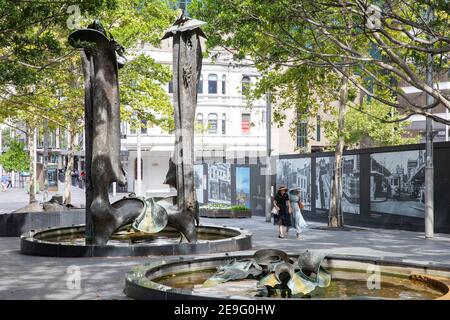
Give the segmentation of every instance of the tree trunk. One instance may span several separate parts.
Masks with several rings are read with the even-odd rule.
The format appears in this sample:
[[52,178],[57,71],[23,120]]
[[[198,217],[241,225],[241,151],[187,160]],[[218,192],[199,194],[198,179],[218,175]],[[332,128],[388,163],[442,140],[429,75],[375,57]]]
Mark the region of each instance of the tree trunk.
[[43,180],[44,184],[43,197],[43,202],[49,201],[48,200],[48,160],[49,156],[48,149],[48,120],[44,118],[44,138],[43,145],[44,143],[44,148],[43,153],[44,151],[43,158]]
[[342,227],[344,223],[343,221],[342,208],[342,190],[343,182],[342,169],[344,145],[345,144],[344,137],[344,126],[345,122],[346,106],[348,99],[348,80],[344,77],[342,77],[340,89],[338,123],[338,139],[335,152],[334,174],[333,175],[331,193],[330,200],[329,221],[328,226],[335,228]]
[[71,179],[73,170],[74,160],[75,138],[76,133],[72,130],[71,131],[69,127],[68,134],[68,140],[69,138],[68,145],[69,145],[67,157],[67,164],[65,173],[64,192],[64,204],[71,204]]
[[29,187],[29,202],[30,204],[36,201],[36,195],[35,174],[36,176],[35,167],[35,163],[37,159],[35,159],[35,147],[36,149],[35,140],[35,136],[36,132],[34,127],[28,127],[28,146],[30,158],[30,173],[29,180],[30,178]]

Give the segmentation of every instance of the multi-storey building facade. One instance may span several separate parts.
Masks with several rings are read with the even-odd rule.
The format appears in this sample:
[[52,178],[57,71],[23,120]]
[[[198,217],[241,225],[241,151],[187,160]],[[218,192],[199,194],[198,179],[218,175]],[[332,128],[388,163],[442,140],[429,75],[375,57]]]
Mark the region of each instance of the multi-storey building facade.
[[[412,122],[408,129],[413,134],[421,136],[421,141],[424,142],[425,138],[424,133],[426,120],[424,116],[418,115],[414,115],[407,120]],[[404,85],[403,90],[407,97],[415,103],[424,106],[426,105],[426,94],[415,87]],[[434,87],[444,93],[450,93],[450,70],[437,75],[435,75],[435,82]],[[449,141],[450,138],[449,127],[441,123],[433,122],[434,140],[435,142],[444,141]],[[441,118],[450,120],[449,110],[442,105],[438,105],[437,107],[433,108],[432,113],[433,113]],[[399,99],[400,103],[405,103],[404,99]]]
[[298,115],[294,109],[284,110],[286,116],[286,120],[280,127],[277,123],[272,123],[271,130],[271,135],[272,155],[275,156],[286,154],[290,154],[302,152],[303,153],[321,151],[330,144],[324,133],[322,122],[331,118],[331,116],[320,111],[318,113],[316,117],[311,117],[306,120],[298,120],[297,122]]
[[[329,142],[323,131],[322,121],[332,119],[332,116],[319,112],[317,118],[313,117],[302,121],[296,121],[297,115],[294,110],[285,110],[286,120],[282,126],[272,125],[272,137],[273,155],[289,154],[301,152],[309,152],[320,151],[329,146]],[[406,129],[411,135],[420,137],[421,142],[425,142],[425,126],[426,120],[424,116],[418,115],[412,115],[407,121],[411,123]],[[410,86],[404,85],[402,88],[407,97],[416,104],[422,106],[426,106],[426,94],[422,92],[418,89]],[[450,141],[450,133],[449,126],[439,123],[433,121],[434,142],[445,141]],[[437,74],[434,86],[445,93],[450,92],[450,72]],[[442,105],[439,105],[431,111],[440,118],[450,120],[450,115],[449,110]],[[370,141],[362,141],[362,147],[371,147]],[[406,106],[406,101],[400,97],[399,103]]]
[[[252,102],[250,107],[243,94],[249,85],[256,82],[259,75],[256,69],[249,63],[237,63],[232,59],[232,55],[225,51],[214,51],[209,55],[215,59],[204,58],[201,75],[198,87],[198,103],[195,117],[196,121],[196,131],[194,139],[196,160],[216,158],[229,160],[247,157],[253,158],[266,155],[266,103],[264,99]],[[149,127],[140,131],[140,141],[142,156],[141,166],[142,192],[150,190],[169,188],[162,184],[168,169],[169,160],[174,148],[174,135],[157,127]],[[137,177],[137,156],[138,134],[126,124],[122,124],[122,146],[124,153],[128,155],[125,165],[128,172],[128,191],[134,191]],[[156,62],[172,67],[172,48],[171,39],[164,40],[159,49],[148,45],[143,45],[136,51],[151,56]],[[168,93],[172,97],[172,84],[166,87]]]

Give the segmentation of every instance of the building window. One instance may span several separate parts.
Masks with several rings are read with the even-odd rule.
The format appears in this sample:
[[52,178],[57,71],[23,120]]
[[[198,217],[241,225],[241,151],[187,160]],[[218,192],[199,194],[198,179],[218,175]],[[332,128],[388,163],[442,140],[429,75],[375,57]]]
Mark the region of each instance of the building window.
[[226,133],[226,116],[225,112],[222,116],[222,134],[225,135]]
[[178,2],[178,8],[184,10],[186,15],[188,15],[188,6],[192,0],[180,0],[176,1]]
[[250,131],[250,114],[248,113],[243,113],[241,117],[241,132],[244,134],[248,134]]
[[197,84],[197,93],[202,94],[203,94],[203,77],[201,74]]
[[147,134],[147,120],[143,119],[142,121],[141,119],[141,134]]
[[212,134],[216,134],[217,132],[217,123],[218,119],[217,114],[213,113],[208,115],[208,133]]
[[300,115],[297,120],[297,130],[296,141],[297,147],[302,148],[308,147],[307,146],[307,128],[308,124],[307,121],[304,120],[300,118]]
[[83,146],[83,144],[84,134],[79,133],[78,136],[78,144],[79,146]]
[[245,75],[242,79],[242,93],[243,95],[247,94],[250,88],[250,81],[251,83],[250,77],[246,76]]
[[[136,181],[138,177],[137,159],[136,157],[134,160],[134,175]],[[143,167],[144,163],[143,162],[143,158],[139,159],[141,160],[141,165],[140,169],[141,180],[143,180],[143,173],[144,169]]]
[[173,93],[173,81],[171,80],[168,85],[168,91],[169,93]]
[[208,93],[211,94],[217,94],[217,84],[218,78],[216,74],[210,74],[208,77]]
[[197,119],[196,124],[197,122],[196,128],[195,128],[197,132],[202,132],[203,128],[203,114],[199,113],[197,115]]
[[68,132],[63,129],[61,129],[59,135],[60,142],[60,146],[58,146],[62,149],[67,149],[68,147]]
[[316,141],[320,142],[321,138],[321,120],[320,116],[317,116],[316,125]]
[[125,138],[128,133],[129,133],[128,130],[128,123],[126,122],[121,122],[120,126],[120,130],[121,138]]
[[56,133],[55,131],[51,131],[50,133],[49,131],[49,139],[48,146],[51,148],[55,148],[56,146]]
[[224,74],[222,77],[222,94],[225,95],[226,93],[226,77]]

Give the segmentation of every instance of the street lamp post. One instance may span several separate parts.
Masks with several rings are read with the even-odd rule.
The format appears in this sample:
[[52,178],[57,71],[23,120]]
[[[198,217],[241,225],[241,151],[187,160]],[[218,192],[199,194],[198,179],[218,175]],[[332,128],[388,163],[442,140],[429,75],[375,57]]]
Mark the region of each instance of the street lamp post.
[[[0,125],[0,156],[2,153],[2,132],[3,128],[1,124]],[[0,163],[0,174],[1,176],[3,172],[3,168]]]
[[[425,238],[433,238],[434,234],[434,210],[433,187],[433,177],[434,173],[433,162],[433,141],[432,118],[426,118],[426,153],[425,176]],[[433,87],[432,70],[432,66],[431,62],[427,68],[427,83]],[[427,105],[433,103],[433,97],[427,93],[427,100],[426,98]]]
[[[434,234],[434,210],[433,187],[434,180],[433,155],[433,136],[432,119],[428,117],[426,119],[426,152],[425,175],[425,238],[433,238]],[[426,78],[426,82],[432,89],[434,88],[433,79],[433,55],[429,53],[427,59]],[[427,105],[431,105],[434,99],[430,94],[426,94],[426,101]],[[432,21],[433,17],[433,12],[431,7],[428,13],[428,21]]]
[[265,199],[266,203],[265,208],[265,217],[266,222],[271,222],[271,209],[272,205],[271,200],[271,179],[272,175],[271,174],[271,170],[269,170],[271,163],[271,104],[271,95],[270,90],[266,96],[266,162],[265,185]]
[[136,162],[137,160],[136,172],[137,170],[136,179],[136,194],[137,196],[141,196],[142,189],[141,186],[141,169],[142,171],[141,165],[141,161],[142,157],[141,152],[141,128],[139,125],[137,128],[137,157]]
[[46,117],[44,120],[44,138],[43,142],[44,146],[43,147],[43,181],[44,185],[43,196],[43,202],[49,201],[48,200],[48,159],[49,155],[48,144],[48,120]]
[[[445,127],[445,141],[449,141],[449,127],[447,124]],[[446,109],[446,119],[449,120],[450,120],[450,114],[448,109]]]
[[[33,178],[33,185],[34,191],[33,193],[35,197],[36,195],[37,185],[37,135],[38,133],[37,128],[33,128],[34,132],[33,143],[34,147],[33,154],[33,173],[34,171]],[[31,193],[31,188],[30,190],[30,195]]]

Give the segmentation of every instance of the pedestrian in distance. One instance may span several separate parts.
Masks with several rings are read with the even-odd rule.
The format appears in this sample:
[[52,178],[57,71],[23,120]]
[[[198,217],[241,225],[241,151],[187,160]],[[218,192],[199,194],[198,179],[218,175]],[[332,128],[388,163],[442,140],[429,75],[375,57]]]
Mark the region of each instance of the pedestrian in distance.
[[7,188],[12,188],[13,187],[12,184],[12,178],[10,173],[8,176],[8,181]]
[[288,189],[284,186],[280,186],[274,198],[273,205],[274,203],[274,224],[278,226],[279,238],[285,238],[287,235],[287,228],[291,226],[291,220],[290,216],[292,211],[290,204],[289,197],[287,193]]
[[1,178],[2,190],[3,191],[7,191],[8,177],[7,178],[6,174],[3,174]]
[[301,211],[304,207],[304,205],[300,196],[300,192],[299,188],[294,188],[290,190],[289,191],[289,197],[290,203],[292,210],[292,217],[293,223],[292,223],[296,230],[297,235],[297,239],[302,239],[301,233],[305,230],[308,226],[302,215]]

